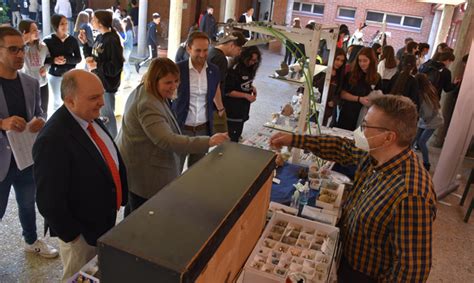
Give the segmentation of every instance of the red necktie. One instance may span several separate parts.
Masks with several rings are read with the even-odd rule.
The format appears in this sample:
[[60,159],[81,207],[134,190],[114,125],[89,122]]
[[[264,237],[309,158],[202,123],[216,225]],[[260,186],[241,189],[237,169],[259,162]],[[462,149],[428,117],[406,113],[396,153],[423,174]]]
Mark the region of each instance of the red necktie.
[[90,122],[87,128],[90,133],[91,137],[99,148],[105,160],[113,178],[114,184],[115,182],[116,192],[117,210],[120,209],[121,204],[122,200],[122,190],[120,176],[119,171],[107,147],[96,131]]

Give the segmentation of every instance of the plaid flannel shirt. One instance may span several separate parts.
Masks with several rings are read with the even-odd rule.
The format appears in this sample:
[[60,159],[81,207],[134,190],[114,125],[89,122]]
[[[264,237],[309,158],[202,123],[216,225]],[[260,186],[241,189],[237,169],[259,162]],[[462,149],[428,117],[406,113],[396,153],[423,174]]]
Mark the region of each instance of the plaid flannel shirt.
[[328,136],[311,136],[293,135],[292,146],[309,150],[321,158],[337,162],[343,165],[358,165],[353,186],[343,207],[343,212],[340,224],[342,240],[344,247],[343,252],[349,263],[354,269],[367,275],[381,282],[425,282],[429,275],[432,259],[431,249],[432,239],[432,226],[436,213],[436,197],[430,175],[424,168],[414,152],[409,147],[387,162],[378,166],[373,158],[366,152],[354,146],[354,142],[343,138]]

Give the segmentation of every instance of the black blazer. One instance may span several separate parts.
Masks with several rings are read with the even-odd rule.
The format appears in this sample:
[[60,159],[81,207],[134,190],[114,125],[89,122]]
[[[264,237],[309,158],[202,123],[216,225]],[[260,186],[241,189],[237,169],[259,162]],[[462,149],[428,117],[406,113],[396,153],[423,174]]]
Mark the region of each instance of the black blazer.
[[[50,236],[57,236],[66,243],[75,239],[81,233],[89,245],[95,246],[98,238],[115,225],[116,217],[116,191],[113,179],[105,162],[97,148],[63,104],[48,121],[38,136],[33,148],[34,174],[37,190],[36,200],[39,211],[45,219],[45,228],[50,230]],[[122,205],[126,205],[128,192],[126,170],[118,150],[115,146],[119,160],[119,169],[122,186]],[[95,121],[105,130],[110,137],[104,125],[99,120]]]

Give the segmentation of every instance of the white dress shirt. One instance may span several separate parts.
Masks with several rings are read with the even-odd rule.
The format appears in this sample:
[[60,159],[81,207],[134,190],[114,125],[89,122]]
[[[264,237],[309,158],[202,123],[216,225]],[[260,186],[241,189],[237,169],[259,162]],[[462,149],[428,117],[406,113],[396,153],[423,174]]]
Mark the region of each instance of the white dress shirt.
[[207,70],[208,66],[206,62],[203,68],[200,73],[194,66],[189,58],[189,70],[190,92],[190,97],[188,114],[184,125],[191,126],[197,126],[208,122],[207,115],[206,116],[208,104],[207,97],[208,86],[207,79]]
[[[107,147],[117,167],[119,170],[119,166],[118,155],[113,141],[101,127],[94,121],[92,121],[92,124],[97,133]],[[84,131],[96,147],[99,152],[104,160],[105,160],[100,149],[95,142],[91,136],[89,130],[87,129],[89,122],[79,117],[73,113],[68,109],[68,110],[73,117]]]

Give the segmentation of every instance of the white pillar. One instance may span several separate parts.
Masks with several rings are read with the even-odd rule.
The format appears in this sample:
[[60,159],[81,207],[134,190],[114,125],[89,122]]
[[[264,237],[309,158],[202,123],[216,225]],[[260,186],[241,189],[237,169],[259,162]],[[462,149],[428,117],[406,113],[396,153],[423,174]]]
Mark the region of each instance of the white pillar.
[[440,23],[442,12],[441,10],[436,10],[433,19],[432,26],[431,26],[429,38],[427,43],[430,45],[430,49],[429,56],[431,58],[435,51],[436,47],[434,45],[436,37],[440,24]]
[[[292,18],[293,10],[294,0],[288,0],[287,5],[285,21],[285,25],[289,27],[291,27],[292,22]],[[286,53],[286,49],[285,44],[282,44],[281,51],[280,49],[280,54],[283,55]]]
[[181,38],[181,28],[183,8],[183,0],[174,0],[170,2],[170,13],[169,26],[168,49],[167,54],[168,58],[174,60],[175,56],[180,44]]
[[50,34],[51,34],[51,27],[50,23],[51,19],[50,12],[50,0],[43,0],[41,1],[42,9],[42,27],[43,31],[42,32],[42,36],[44,37]]
[[[452,190],[455,185],[454,181],[459,168],[462,165],[465,155],[474,135],[474,113],[472,105],[474,105],[474,97],[471,90],[474,89],[474,81],[469,76],[474,73],[474,56],[469,56],[459,94],[444,144],[436,168],[433,178],[433,182],[436,194],[440,199]],[[474,54],[474,41],[471,40],[470,54]]]
[[438,44],[446,41],[451,24],[454,12],[455,6],[453,5],[445,5],[442,13],[440,22],[435,41],[433,45],[433,49],[435,49]]
[[287,4],[287,8],[286,13],[285,23],[287,26],[291,26],[292,22],[292,16],[293,12],[294,0],[288,0]]
[[236,0],[228,0],[224,2],[226,3],[225,7],[225,17],[224,21],[226,21],[231,18],[233,18],[236,22],[238,19],[239,18],[235,18],[235,12]]
[[224,22],[226,21],[225,14],[226,4],[226,0],[221,0],[220,3],[219,17],[218,21],[220,22]]
[[147,28],[146,30],[147,24],[147,16],[148,0],[140,0],[139,3],[139,15],[138,20],[139,18],[138,33],[138,56],[141,57],[145,57],[147,54],[147,48],[148,50],[146,36]]

